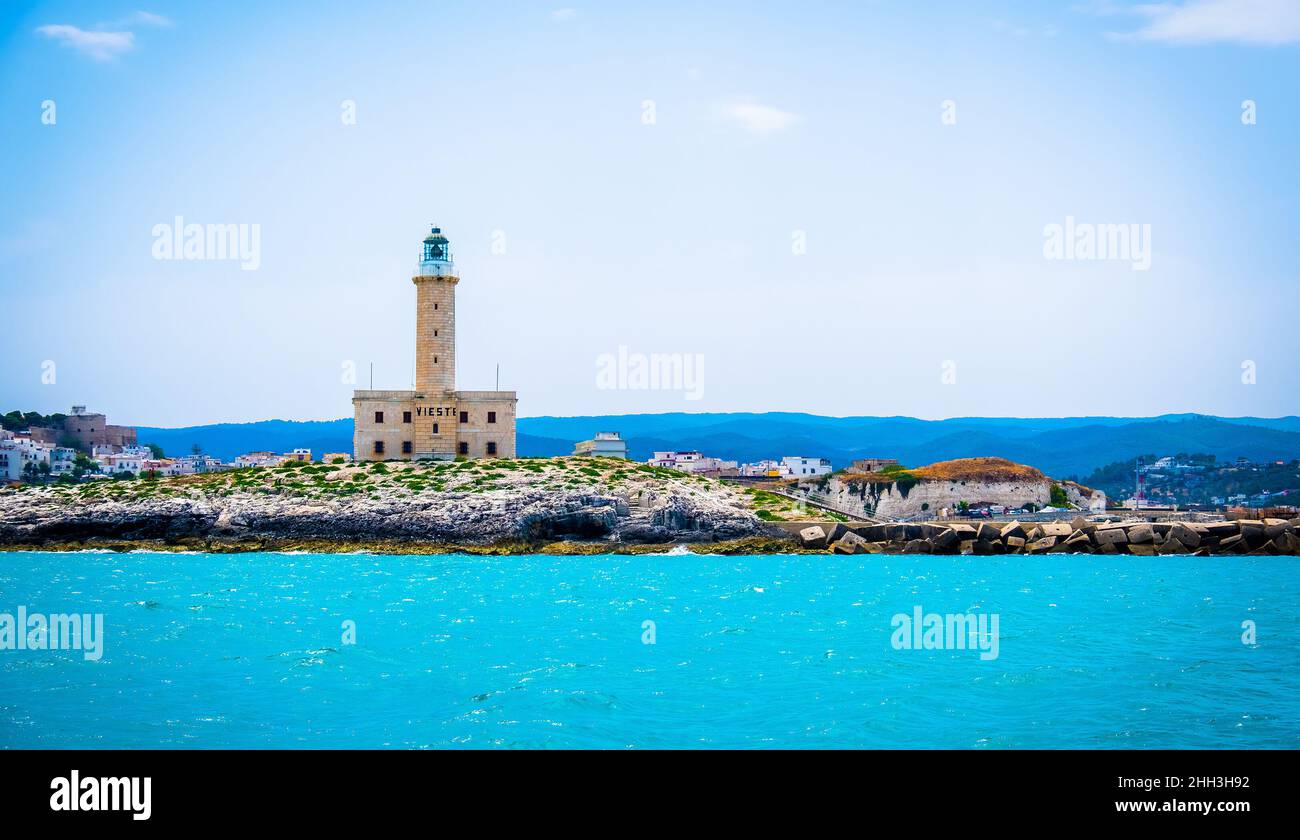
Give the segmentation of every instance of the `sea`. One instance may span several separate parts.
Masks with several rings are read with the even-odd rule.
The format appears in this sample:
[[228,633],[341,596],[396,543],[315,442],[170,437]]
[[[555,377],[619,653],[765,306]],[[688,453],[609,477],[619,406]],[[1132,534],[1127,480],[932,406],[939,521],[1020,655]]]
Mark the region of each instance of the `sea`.
[[[1103,748],[1300,748],[1300,561],[1287,557],[802,555],[717,556],[678,552],[635,556],[392,556],[368,554],[0,553],[0,747],[7,748]],[[19,609],[27,616],[85,616],[82,638],[51,632],[17,642]]]

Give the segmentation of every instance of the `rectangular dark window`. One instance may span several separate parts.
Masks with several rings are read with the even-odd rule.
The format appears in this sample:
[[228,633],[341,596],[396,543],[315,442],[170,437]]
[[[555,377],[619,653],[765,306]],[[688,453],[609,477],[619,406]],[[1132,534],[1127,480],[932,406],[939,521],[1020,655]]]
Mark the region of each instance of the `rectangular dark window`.
[[435,435],[439,434],[439,424],[435,421],[432,426],[432,433]]
[[496,423],[496,411],[489,411],[487,414],[487,423]]
[[458,454],[463,455],[468,455],[468,442],[460,442],[458,445]]
[[403,411],[403,423],[412,423],[412,412],[408,411]]
[[491,455],[497,455],[497,446],[495,442],[489,441],[486,445],[486,454]]
[[468,423],[469,418],[468,415],[468,411],[459,411],[459,423]]
[[384,421],[384,412],[380,411],[376,411],[374,414],[374,422],[377,424],[382,424]]
[[402,454],[411,454],[413,450],[412,442],[408,441],[404,441],[402,444]]
[[374,441],[374,454],[384,454],[384,441]]

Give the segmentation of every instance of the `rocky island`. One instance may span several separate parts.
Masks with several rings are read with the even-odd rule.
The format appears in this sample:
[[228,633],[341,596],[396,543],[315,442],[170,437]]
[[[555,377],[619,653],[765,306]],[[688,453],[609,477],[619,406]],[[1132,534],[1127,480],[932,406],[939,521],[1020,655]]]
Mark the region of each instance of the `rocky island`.
[[753,551],[770,550],[769,541],[787,541],[786,533],[759,519],[744,493],[716,480],[613,458],[563,457],[559,458],[330,464],[298,463],[185,476],[26,487],[0,491],[0,546],[11,548],[148,547],[213,551],[290,550],[342,551],[364,549],[408,552],[471,551],[491,554],[534,551],[553,545],[552,551],[661,550],[665,544],[706,544],[726,548],[754,539]]

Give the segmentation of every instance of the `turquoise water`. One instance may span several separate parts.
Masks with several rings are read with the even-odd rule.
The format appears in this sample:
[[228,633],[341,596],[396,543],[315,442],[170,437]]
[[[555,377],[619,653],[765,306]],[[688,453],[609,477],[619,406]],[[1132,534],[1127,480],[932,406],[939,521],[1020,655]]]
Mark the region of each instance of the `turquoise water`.
[[[459,556],[78,554],[0,554],[0,612],[102,612],[106,626],[103,658],[91,662],[75,651],[0,651],[0,746],[9,747],[1013,747],[1300,747],[1300,564],[1294,558],[1033,556],[1000,557],[822,556],[463,557]],[[927,612],[999,614],[999,657],[987,662],[970,650],[894,650],[890,617],[919,605]],[[1256,621],[1256,644],[1243,644],[1241,623]],[[344,620],[356,622],[355,645],[342,640]],[[654,644],[643,644],[644,621],[654,621]]]

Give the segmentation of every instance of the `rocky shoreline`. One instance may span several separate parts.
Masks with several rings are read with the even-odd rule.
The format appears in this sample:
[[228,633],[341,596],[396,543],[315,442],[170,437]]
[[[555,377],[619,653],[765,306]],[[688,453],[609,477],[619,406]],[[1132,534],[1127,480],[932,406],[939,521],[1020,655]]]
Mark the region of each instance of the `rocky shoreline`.
[[161,479],[109,481],[0,490],[0,550],[148,550],[222,552],[268,551],[414,553],[521,554],[663,553],[677,546],[698,553],[737,554],[807,553],[980,555],[1063,553],[1132,554],[1300,554],[1300,518],[1198,523],[1096,521],[1098,517],[1037,523],[941,522],[870,524],[849,521],[797,522],[781,519],[764,494],[698,476],[607,458],[555,458],[443,463],[328,465],[291,465]]
[[842,554],[948,554],[981,555],[1068,553],[1151,556],[1159,554],[1204,556],[1213,554],[1300,555],[1300,519],[1239,520],[1205,523],[1161,522],[1095,522],[1079,517],[1070,522],[1020,523],[904,523],[871,525],[839,524],[829,527],[811,525],[798,531],[799,542],[804,549]]

